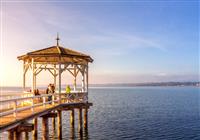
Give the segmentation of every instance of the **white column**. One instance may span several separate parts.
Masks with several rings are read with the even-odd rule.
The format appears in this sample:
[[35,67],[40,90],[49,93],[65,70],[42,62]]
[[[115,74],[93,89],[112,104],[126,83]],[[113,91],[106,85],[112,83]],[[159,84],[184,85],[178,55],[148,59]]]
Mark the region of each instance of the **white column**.
[[89,82],[89,77],[88,73],[89,67],[88,69],[88,65],[87,63],[86,72],[86,79],[87,87],[87,91],[88,93],[88,89],[89,85],[88,86]]
[[56,64],[54,64],[54,84],[56,90]]
[[59,83],[58,87],[59,85],[58,90],[60,94],[61,92],[61,64],[59,62]]
[[76,70],[76,66],[74,64],[74,84],[73,82],[74,87],[74,91],[76,91],[76,77],[77,75]]
[[36,74],[34,72],[34,91],[36,88]]
[[88,103],[88,90],[89,84],[88,86],[89,82],[87,81],[89,81],[88,77],[89,78],[88,72],[89,74],[88,70],[89,72],[88,68],[89,70],[88,66],[88,62],[87,64],[86,69],[86,81],[87,87],[86,100]]
[[85,68],[86,67],[82,66],[82,73],[81,71],[82,75],[82,92],[86,91],[85,90]]
[[35,69],[34,65],[34,61],[33,57],[31,62],[32,70],[32,92],[34,92],[34,78],[35,80],[34,75],[34,67]]
[[25,91],[26,85],[26,72],[25,69],[26,71],[25,61],[23,61],[23,91]]
[[59,62],[59,73],[58,71],[59,77],[59,83],[58,87],[59,95],[59,103],[61,103],[61,64]]
[[36,88],[36,73],[35,75],[36,64],[33,64],[34,70],[34,91]]

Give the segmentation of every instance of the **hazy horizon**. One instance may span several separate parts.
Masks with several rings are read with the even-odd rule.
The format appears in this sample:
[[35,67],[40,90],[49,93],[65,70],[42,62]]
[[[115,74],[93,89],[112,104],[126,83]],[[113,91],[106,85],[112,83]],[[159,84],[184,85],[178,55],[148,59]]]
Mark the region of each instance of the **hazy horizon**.
[[[102,1],[47,1],[43,0],[37,1],[28,1],[2,0],[0,3],[1,17],[0,64],[1,62],[0,73],[0,86],[22,86],[22,62],[17,60],[17,56],[22,55],[28,52],[52,46],[56,44],[55,40],[57,32],[59,32],[61,40],[60,42],[61,46],[75,50],[80,51],[89,55],[94,59],[93,63],[89,65],[89,84],[120,83],[135,83],[158,82],[178,81],[182,82],[189,81],[199,81],[200,77],[199,60],[199,1],[152,1],[143,2],[139,1]],[[53,82],[53,77],[47,72],[42,72],[37,79],[38,85],[46,85],[50,82]],[[67,73],[63,75],[62,83],[67,83],[72,81],[72,77],[69,77]],[[30,84],[30,79],[26,81]]]

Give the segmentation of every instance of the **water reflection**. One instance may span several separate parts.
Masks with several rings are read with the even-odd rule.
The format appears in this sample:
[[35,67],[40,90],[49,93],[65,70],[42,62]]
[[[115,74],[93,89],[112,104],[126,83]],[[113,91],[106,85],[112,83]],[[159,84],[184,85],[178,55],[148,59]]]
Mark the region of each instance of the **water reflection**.
[[74,125],[70,125],[70,140],[74,140],[75,138],[75,130]]
[[70,135],[69,140],[73,140],[77,139],[82,140],[88,140],[89,139],[88,132],[88,126],[87,128],[83,128],[85,129],[79,132],[77,130],[77,134],[75,128],[72,124],[70,127]]
[[87,140],[89,139],[88,131],[88,127],[84,128],[84,133],[85,131],[84,135],[84,139]]

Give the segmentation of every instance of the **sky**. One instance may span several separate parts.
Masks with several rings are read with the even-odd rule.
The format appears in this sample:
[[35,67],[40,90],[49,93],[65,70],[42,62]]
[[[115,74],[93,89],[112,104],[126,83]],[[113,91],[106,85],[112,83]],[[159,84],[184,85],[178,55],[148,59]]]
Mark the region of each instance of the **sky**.
[[[84,1],[77,0],[73,1],[65,0],[58,1],[52,0],[47,1],[43,0],[36,0],[32,1],[28,0],[1,0],[0,4],[1,18],[0,64],[1,62],[0,73],[1,86],[18,86],[22,85],[22,62],[17,60],[17,56],[23,55],[28,52],[52,46],[56,44],[55,38],[58,31],[61,39],[60,44],[64,47],[79,51],[88,54],[94,59],[93,63],[89,65],[89,82],[93,84],[120,83],[164,82],[173,81],[199,81],[200,75],[199,64],[200,66],[199,49],[199,1],[190,1],[176,0],[166,1],[162,0],[150,1],[129,0],[125,1],[117,0],[108,1],[82,0]],[[45,84],[53,78],[44,73],[40,77],[39,84]]]

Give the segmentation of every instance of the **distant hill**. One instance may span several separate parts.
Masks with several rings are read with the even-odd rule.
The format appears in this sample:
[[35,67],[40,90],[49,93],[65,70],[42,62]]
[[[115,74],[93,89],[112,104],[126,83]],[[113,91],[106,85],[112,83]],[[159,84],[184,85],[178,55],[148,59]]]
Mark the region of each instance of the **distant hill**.
[[[200,82],[151,82],[147,83],[115,83],[99,84],[89,84],[90,87],[134,87],[147,86],[145,87],[150,86],[191,86],[200,87]],[[21,88],[22,90],[22,87],[18,86],[9,86],[1,87],[0,85],[1,90],[4,90],[4,88],[11,88],[9,89]],[[45,85],[36,86],[39,88],[43,88],[44,89],[48,87]],[[66,86],[67,85],[62,85],[62,88],[65,88]],[[79,84],[76,85],[79,87],[81,87],[81,85]],[[73,87],[73,85],[69,85],[72,87]],[[26,87],[29,88],[31,87]]]
[[120,87],[118,86],[122,87],[120,86],[125,87],[131,87],[146,86],[195,86],[200,87],[200,82],[155,82],[155,83],[153,82],[151,83],[119,83],[115,84],[117,83],[100,84],[92,84],[89,86],[96,87],[102,87],[100,86],[107,87]]

